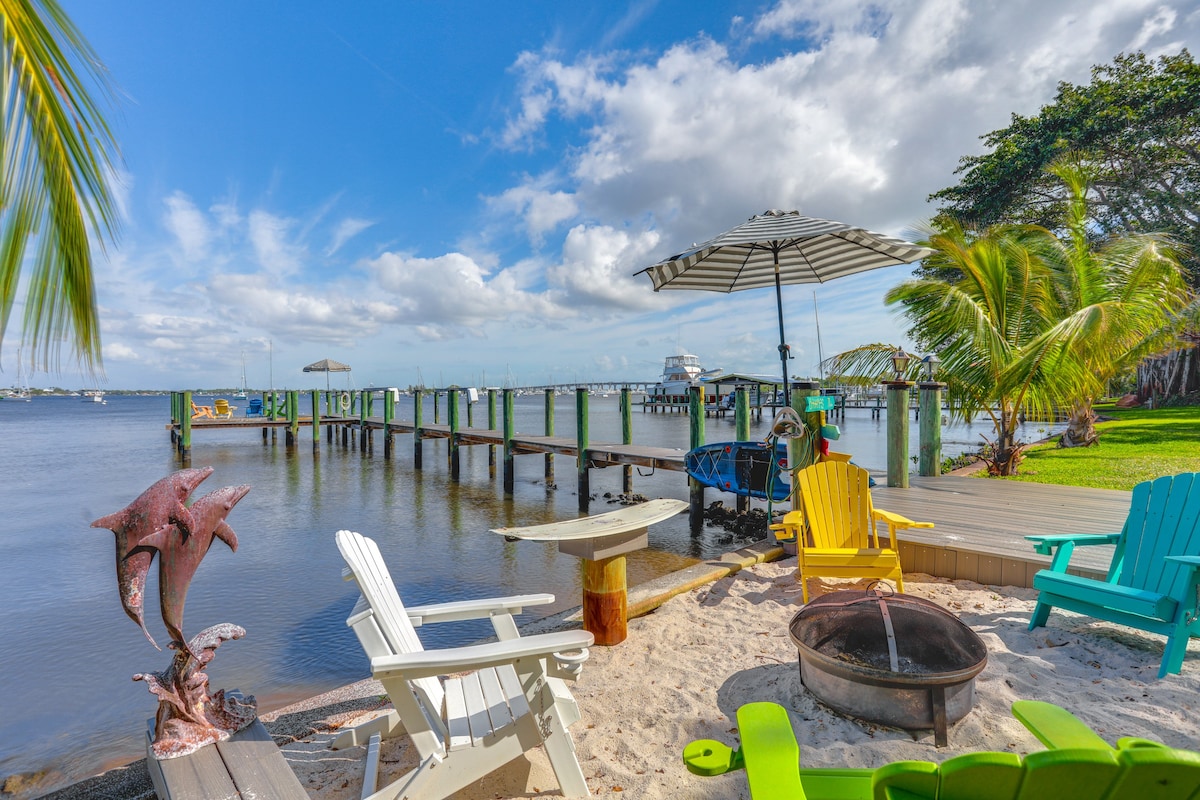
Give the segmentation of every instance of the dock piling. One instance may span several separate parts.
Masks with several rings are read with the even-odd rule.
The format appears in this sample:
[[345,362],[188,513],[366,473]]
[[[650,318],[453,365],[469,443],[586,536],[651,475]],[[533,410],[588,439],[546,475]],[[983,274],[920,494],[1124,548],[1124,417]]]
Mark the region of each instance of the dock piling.
[[503,391],[503,474],[504,493],[510,497],[514,492],[514,464],[513,439],[515,430],[514,411],[514,390],[505,387]]
[[414,469],[420,471],[423,467],[423,391],[420,389],[415,389],[413,393],[414,399]]
[[[622,425],[622,443],[626,445],[632,445],[633,441],[632,416],[631,410],[632,408],[631,391],[629,387],[623,387],[620,392],[620,405]],[[623,469],[622,491],[627,496],[633,494],[633,466],[626,465]]]
[[[555,395],[553,389],[545,389],[544,394],[544,430],[547,437],[553,436],[555,432]],[[554,453],[547,453],[544,458],[544,477],[546,486],[550,487],[554,482]]]
[[580,511],[587,512],[590,500],[590,485],[588,465],[589,430],[588,409],[588,387],[576,387],[577,450],[578,496],[579,500],[578,507]]
[[450,433],[448,444],[448,455],[451,480],[457,482],[460,478],[459,427],[460,423],[459,392],[457,388],[452,388],[447,391],[448,407],[448,418]]
[[[704,445],[705,439],[704,386],[693,386],[688,388],[689,406],[689,434],[690,450]],[[691,533],[698,534],[703,527],[704,501],[704,486],[689,475],[689,525]]]

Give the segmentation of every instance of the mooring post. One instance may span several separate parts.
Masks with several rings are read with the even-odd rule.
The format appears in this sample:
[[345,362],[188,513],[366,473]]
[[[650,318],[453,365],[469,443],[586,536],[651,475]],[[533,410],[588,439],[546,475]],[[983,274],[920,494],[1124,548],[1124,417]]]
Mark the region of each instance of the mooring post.
[[319,453],[320,445],[320,398],[318,390],[311,390],[312,417],[312,442],[314,455]]
[[285,445],[289,446],[296,446],[298,439],[299,424],[298,401],[298,390],[288,390],[286,396],[287,415],[288,425]]
[[919,420],[919,456],[918,471],[921,476],[939,476],[941,472],[941,390],[946,385],[935,381],[923,381],[918,384],[920,413]]
[[588,463],[589,432],[588,405],[588,391],[586,387],[576,387],[577,454],[578,506],[580,511],[587,512],[590,500],[590,489]]
[[181,418],[179,409],[180,405],[179,397],[177,392],[171,390],[170,397],[170,415],[171,413],[169,432],[170,440],[174,446],[177,440],[177,435],[176,428]]
[[[704,386],[692,386],[688,388],[689,437],[690,449],[701,447],[705,442]],[[701,532],[704,516],[704,486],[689,475],[689,521],[690,531],[694,534]]]
[[[623,387],[620,391],[620,402],[622,425],[622,440],[624,445],[633,445],[632,407],[631,388]],[[633,468],[630,464],[623,467],[623,481],[622,490],[624,494],[629,495],[633,494]]]
[[[544,436],[551,437],[555,435],[555,396],[553,388],[546,388],[544,392]],[[554,453],[546,453],[544,461],[544,477],[545,483],[549,488],[554,482]]]
[[908,468],[909,454],[909,388],[912,382],[901,380],[885,381],[887,400],[887,487],[909,488],[909,472]]
[[513,441],[515,428],[514,417],[514,390],[505,387],[503,391],[503,476],[504,494],[511,496],[514,492],[514,464]]
[[[488,389],[488,430],[493,431],[497,430],[497,418],[496,395],[495,389]],[[489,478],[494,478],[496,461],[495,454],[495,445],[488,445]]]
[[395,396],[390,389],[385,389],[384,398],[383,418],[384,432],[384,459],[391,459],[394,442],[394,435],[391,427],[391,423],[395,415]]
[[[734,405],[735,417],[735,440],[740,441],[750,441],[750,419],[749,400],[746,386],[738,384],[735,388],[735,401]],[[736,502],[736,509],[739,514],[746,514],[750,509],[750,497],[746,495],[738,495]]]
[[435,425],[440,424],[440,390],[435,389],[433,393],[433,422]]
[[183,414],[180,421],[180,434],[178,442],[178,447],[179,451],[185,460],[190,458],[191,440],[191,413],[192,393],[186,390],[183,394],[183,399],[182,404],[188,413]]
[[365,456],[367,452],[368,432],[367,424],[368,410],[368,403],[369,397],[367,391],[364,389],[359,392],[359,442],[361,454]]
[[414,470],[421,470],[423,467],[422,460],[423,452],[423,390],[419,389],[414,389],[413,393],[414,401],[414,431],[413,435],[414,459]]
[[451,480],[458,481],[460,476],[459,428],[460,424],[459,393],[458,388],[451,388],[447,391],[448,409],[448,418],[450,433],[448,443],[448,455]]
[[801,506],[796,475],[798,471],[819,461],[822,449],[821,425],[823,413],[819,410],[809,412],[807,398],[819,396],[819,383],[812,381],[797,381],[791,383],[790,392],[791,409],[799,415],[806,428],[806,435],[789,439],[787,448],[788,454],[788,466],[791,471],[792,501],[792,510],[800,510]]

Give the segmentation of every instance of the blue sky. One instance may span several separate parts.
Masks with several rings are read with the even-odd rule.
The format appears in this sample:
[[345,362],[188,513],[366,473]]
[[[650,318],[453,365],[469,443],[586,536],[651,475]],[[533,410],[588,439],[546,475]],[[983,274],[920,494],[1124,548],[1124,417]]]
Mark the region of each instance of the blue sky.
[[[117,184],[123,216],[120,239],[97,266],[106,387],[160,389],[234,386],[240,381],[243,353],[251,388],[323,387],[324,377],[300,373],[302,365],[327,357],[350,363],[352,385],[541,383],[656,378],[665,354],[695,352],[708,367],[773,373],[777,367],[775,306],[769,290],[725,295],[652,291],[648,279],[633,272],[773,207],[910,237],[932,211],[925,197],[953,183],[959,157],[980,151],[980,136],[1052,100],[1057,81],[1087,82],[1090,68],[1130,49],[1169,54],[1196,42],[1200,11],[1183,0],[1013,0],[1001,4],[955,0],[718,2],[320,3],[307,1],[187,4],[124,0],[61,0],[102,58],[119,92],[110,117],[122,154]],[[909,275],[901,266],[821,285],[784,288],[795,373],[816,373],[815,293],[824,355],[877,340],[906,345],[903,320],[882,304],[883,293]],[[92,379],[72,373],[33,376],[33,385],[80,387]],[[8,376],[15,372],[12,336],[0,362]]]

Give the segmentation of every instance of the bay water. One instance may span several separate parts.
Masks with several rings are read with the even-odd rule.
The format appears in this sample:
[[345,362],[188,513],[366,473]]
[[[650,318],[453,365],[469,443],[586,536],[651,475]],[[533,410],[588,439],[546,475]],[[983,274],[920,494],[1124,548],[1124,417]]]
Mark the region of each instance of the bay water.
[[[259,429],[194,430],[191,466],[215,468],[193,499],[222,486],[248,484],[253,488],[228,517],[241,545],[235,554],[217,540],[191,582],[183,628],[188,637],[213,624],[230,621],[247,629],[245,638],[223,644],[208,670],[212,690],[240,688],[267,711],[369,676],[367,660],[345,621],[357,594],[343,579],[333,533],[345,527],[377,539],[403,599],[411,604],[536,592],[554,593],[555,604],[528,609],[519,624],[578,606],[582,593],[580,561],[547,543],[508,542],[488,529],[549,522],[578,516],[574,458],[555,459],[556,481],[546,483],[542,456],[517,456],[514,496],[503,494],[501,453],[492,472],[486,446],[463,447],[461,481],[450,481],[445,440],[424,441],[424,470],[414,470],[412,436],[397,436],[394,457],[384,460],[381,434],[376,431],[373,453],[324,441],[314,454],[309,429],[302,429],[298,446],[285,448],[282,431],[265,442]],[[0,776],[47,771],[46,792],[143,756],[145,725],[157,703],[134,674],[166,669],[173,651],[156,651],[123,612],[117,593],[112,532],[89,527],[93,520],[124,508],[148,486],[182,466],[167,433],[168,397],[109,395],[104,405],[79,397],[38,397],[29,402],[0,401],[0,643]],[[629,555],[630,586],[741,546],[719,527],[691,534],[684,514],[651,527],[649,549]],[[886,471],[886,413],[876,420],[867,409],[848,409],[833,449],[852,454],[855,462],[876,472]],[[645,414],[635,405],[632,424],[636,444],[688,449],[688,418],[682,414]],[[621,423],[617,396],[590,397],[590,441],[620,442]],[[638,469],[634,489],[646,497],[689,497],[684,473]],[[482,621],[433,626],[420,632],[428,648],[464,643],[490,635],[490,624]],[[606,511],[622,487],[621,469],[592,470],[590,514]],[[988,425],[943,426],[943,455],[978,449]],[[515,428],[530,435],[544,432],[543,396],[516,397]],[[169,640],[159,616],[157,570],[152,568],[144,605],[147,626],[161,646]],[[558,397],[555,430],[560,437],[576,435],[574,396]],[[706,441],[732,441],[735,428],[732,417],[706,420]],[[1033,441],[1058,430],[1031,422],[1020,436]],[[474,407],[474,427],[486,427],[486,405]],[[769,418],[752,424],[752,439],[767,435]],[[411,420],[411,400],[403,397],[397,416]],[[733,496],[708,490],[705,498],[733,504]],[[423,419],[433,421],[432,400],[428,398]],[[914,423],[910,453],[918,453]]]

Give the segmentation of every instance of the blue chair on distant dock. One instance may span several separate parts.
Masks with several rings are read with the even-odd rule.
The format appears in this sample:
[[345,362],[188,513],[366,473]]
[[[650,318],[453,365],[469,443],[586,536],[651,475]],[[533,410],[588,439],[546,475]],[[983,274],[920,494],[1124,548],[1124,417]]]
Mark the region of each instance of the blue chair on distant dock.
[[249,400],[246,410],[246,417],[259,416],[264,416],[263,401],[259,398],[254,398]]
[[[1046,625],[1051,609],[1060,608],[1167,637],[1158,677],[1180,672],[1190,637],[1200,637],[1200,473],[1184,473],[1141,483],[1133,487],[1130,510],[1122,532],[1107,534],[1071,534],[1027,537],[1041,554],[1052,555],[1052,564],[1034,575],[1033,587],[1039,591],[1038,601],[1030,621],[1030,630]],[[1106,578],[1100,580],[1068,573],[1069,559],[1076,546],[1115,545],[1115,551]]]

